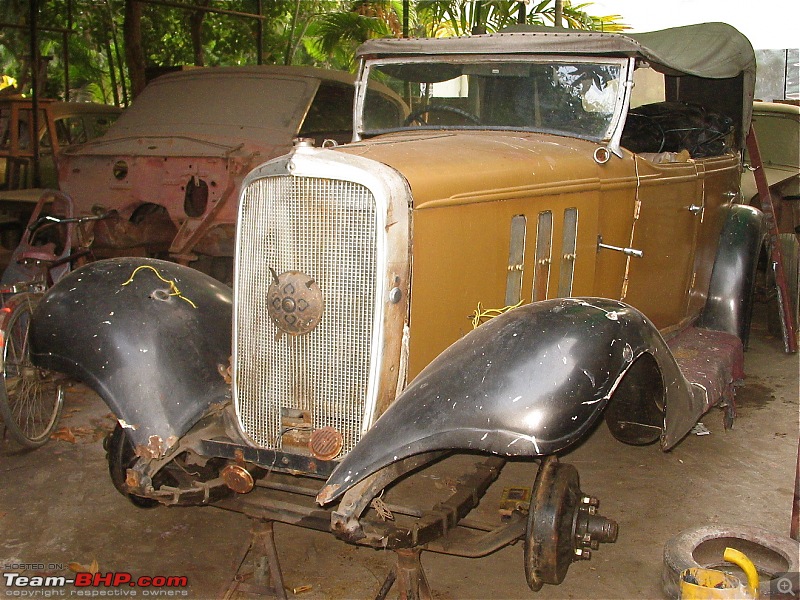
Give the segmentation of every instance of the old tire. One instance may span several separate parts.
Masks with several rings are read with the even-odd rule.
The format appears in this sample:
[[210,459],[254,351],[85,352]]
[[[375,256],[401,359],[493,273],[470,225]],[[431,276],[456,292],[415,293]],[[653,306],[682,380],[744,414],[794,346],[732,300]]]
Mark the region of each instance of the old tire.
[[800,571],[800,543],[789,538],[761,529],[750,527],[730,527],[713,525],[694,528],[686,530],[670,540],[665,546],[662,576],[662,585],[665,595],[670,598],[679,598],[679,575],[686,568],[715,568],[727,564],[722,557],[725,547],[729,546],[741,551],[755,564],[761,578],[759,593],[760,597],[769,597],[770,585],[770,578],[778,573]]

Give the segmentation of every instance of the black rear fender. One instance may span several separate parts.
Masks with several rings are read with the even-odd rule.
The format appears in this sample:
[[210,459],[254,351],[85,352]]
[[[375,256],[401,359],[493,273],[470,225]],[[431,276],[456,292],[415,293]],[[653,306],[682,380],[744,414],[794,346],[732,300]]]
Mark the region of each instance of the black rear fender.
[[753,305],[755,281],[760,249],[764,241],[766,227],[763,213],[754,207],[743,205],[732,205],[725,220],[711,278],[707,301],[699,321],[701,327],[736,335],[747,347]]

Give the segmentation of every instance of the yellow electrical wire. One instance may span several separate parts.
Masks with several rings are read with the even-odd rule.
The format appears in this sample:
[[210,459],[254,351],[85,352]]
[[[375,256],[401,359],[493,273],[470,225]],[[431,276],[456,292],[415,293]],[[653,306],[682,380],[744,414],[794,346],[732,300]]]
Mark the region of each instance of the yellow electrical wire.
[[491,319],[516,308],[517,308],[523,304],[523,300],[521,300],[514,305],[496,309],[484,309],[481,302],[479,301],[476,309],[471,316],[472,327],[475,329],[487,320]]
[[196,304],[189,299],[182,295],[174,280],[169,280],[163,277],[156,268],[150,265],[141,265],[134,270],[130,277],[122,286],[125,286],[131,283],[136,275],[140,270],[147,269],[152,270],[161,281],[170,285],[172,292],[168,295],[172,296],[176,296],[190,304],[193,308],[197,308]]

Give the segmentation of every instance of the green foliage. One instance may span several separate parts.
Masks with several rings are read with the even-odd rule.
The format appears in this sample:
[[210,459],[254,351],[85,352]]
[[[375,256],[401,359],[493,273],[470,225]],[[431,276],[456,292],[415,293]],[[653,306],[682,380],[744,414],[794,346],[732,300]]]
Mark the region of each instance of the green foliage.
[[[117,28],[121,28],[122,0],[41,0],[37,22],[42,29],[39,33],[39,52],[46,67],[46,79],[42,80],[41,95],[56,98],[65,98],[65,50],[68,48],[70,99],[112,102],[114,98],[110,81],[108,47],[113,47],[113,36]],[[26,25],[24,29],[0,29],[0,72],[10,75],[18,79],[24,92],[29,92],[30,78],[29,6],[26,0],[8,0],[0,13],[0,21]],[[45,29],[71,29],[74,33],[66,36],[58,31],[46,31]],[[114,65],[118,71],[120,65]]]
[[487,32],[494,32],[506,26],[516,22],[518,12],[519,2],[515,1],[490,1],[478,2],[470,0],[421,0],[417,5],[417,9],[424,21],[426,35],[430,37],[446,37],[468,35],[478,29],[483,29]]
[[366,15],[347,10],[320,15],[308,28],[308,36],[305,47],[311,58],[327,66],[351,71],[354,67],[353,59],[356,48],[366,40],[375,37],[385,37],[393,35],[387,22],[374,15]]
[[[630,28],[621,22],[621,15],[593,16],[587,12],[591,6],[591,2],[574,5],[568,0],[564,0],[563,5],[563,21],[562,25],[569,28],[611,32],[620,32]],[[555,0],[544,0],[534,6],[528,14],[527,23],[542,25],[555,25]]]
[[[514,24],[518,23],[520,2],[516,0],[487,0],[480,2],[473,0],[420,0],[417,4],[417,11],[425,25],[424,34],[430,37],[445,37],[469,35],[476,31],[495,32]],[[563,25],[570,28],[611,31],[622,31],[628,27],[618,22],[622,18],[618,15],[596,17],[589,14],[586,10],[591,6],[590,2],[574,5],[568,0],[563,1]],[[533,5],[525,3],[525,23],[533,25],[553,25],[555,21],[555,0],[543,0]]]
[[[369,38],[402,35],[403,4],[402,0],[263,0],[263,63],[305,64],[352,70],[354,52],[358,45]],[[128,88],[124,58],[123,37],[125,0],[39,0],[38,25],[45,28],[72,29],[75,33],[67,36],[70,99],[105,102],[125,101]],[[477,26],[491,32],[517,22],[520,3],[515,0],[420,0],[410,2],[410,34],[418,36],[469,35]],[[202,13],[152,4],[143,4],[141,30],[146,67],[158,67],[195,64],[196,55],[191,33],[191,21]],[[258,60],[257,19],[207,12],[200,18],[202,45],[200,58],[206,66],[256,64]],[[29,0],[0,0],[0,21],[25,26],[21,28],[0,28],[0,73],[16,78],[26,92],[30,82],[30,54],[27,28]],[[40,54],[46,59],[47,78],[41,95],[65,98],[65,58],[64,35],[56,32],[40,32]],[[591,3],[576,4],[563,0],[564,24],[574,28],[619,31],[625,29],[618,16],[591,16]],[[258,11],[258,0],[172,0],[176,2],[253,14]],[[537,3],[526,3],[526,23],[551,25],[554,20],[554,0],[542,0]]]

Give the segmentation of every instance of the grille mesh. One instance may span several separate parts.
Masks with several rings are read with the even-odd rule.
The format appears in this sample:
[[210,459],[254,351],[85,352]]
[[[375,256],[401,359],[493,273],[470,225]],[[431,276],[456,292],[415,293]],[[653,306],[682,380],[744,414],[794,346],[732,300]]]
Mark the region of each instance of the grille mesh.
[[[350,451],[359,440],[369,379],[372,332],[376,284],[376,219],[374,198],[367,188],[357,183],[327,179],[281,176],[256,180],[246,188],[240,209],[239,244],[236,290],[236,348],[235,399],[242,428],[261,447],[281,449],[281,409],[310,411],[313,429],[331,425],[344,436],[342,453]],[[279,335],[267,312],[266,291],[272,281],[270,267],[279,274],[289,270],[299,270],[317,280],[324,296],[325,310],[320,323],[312,332],[296,337]]]

